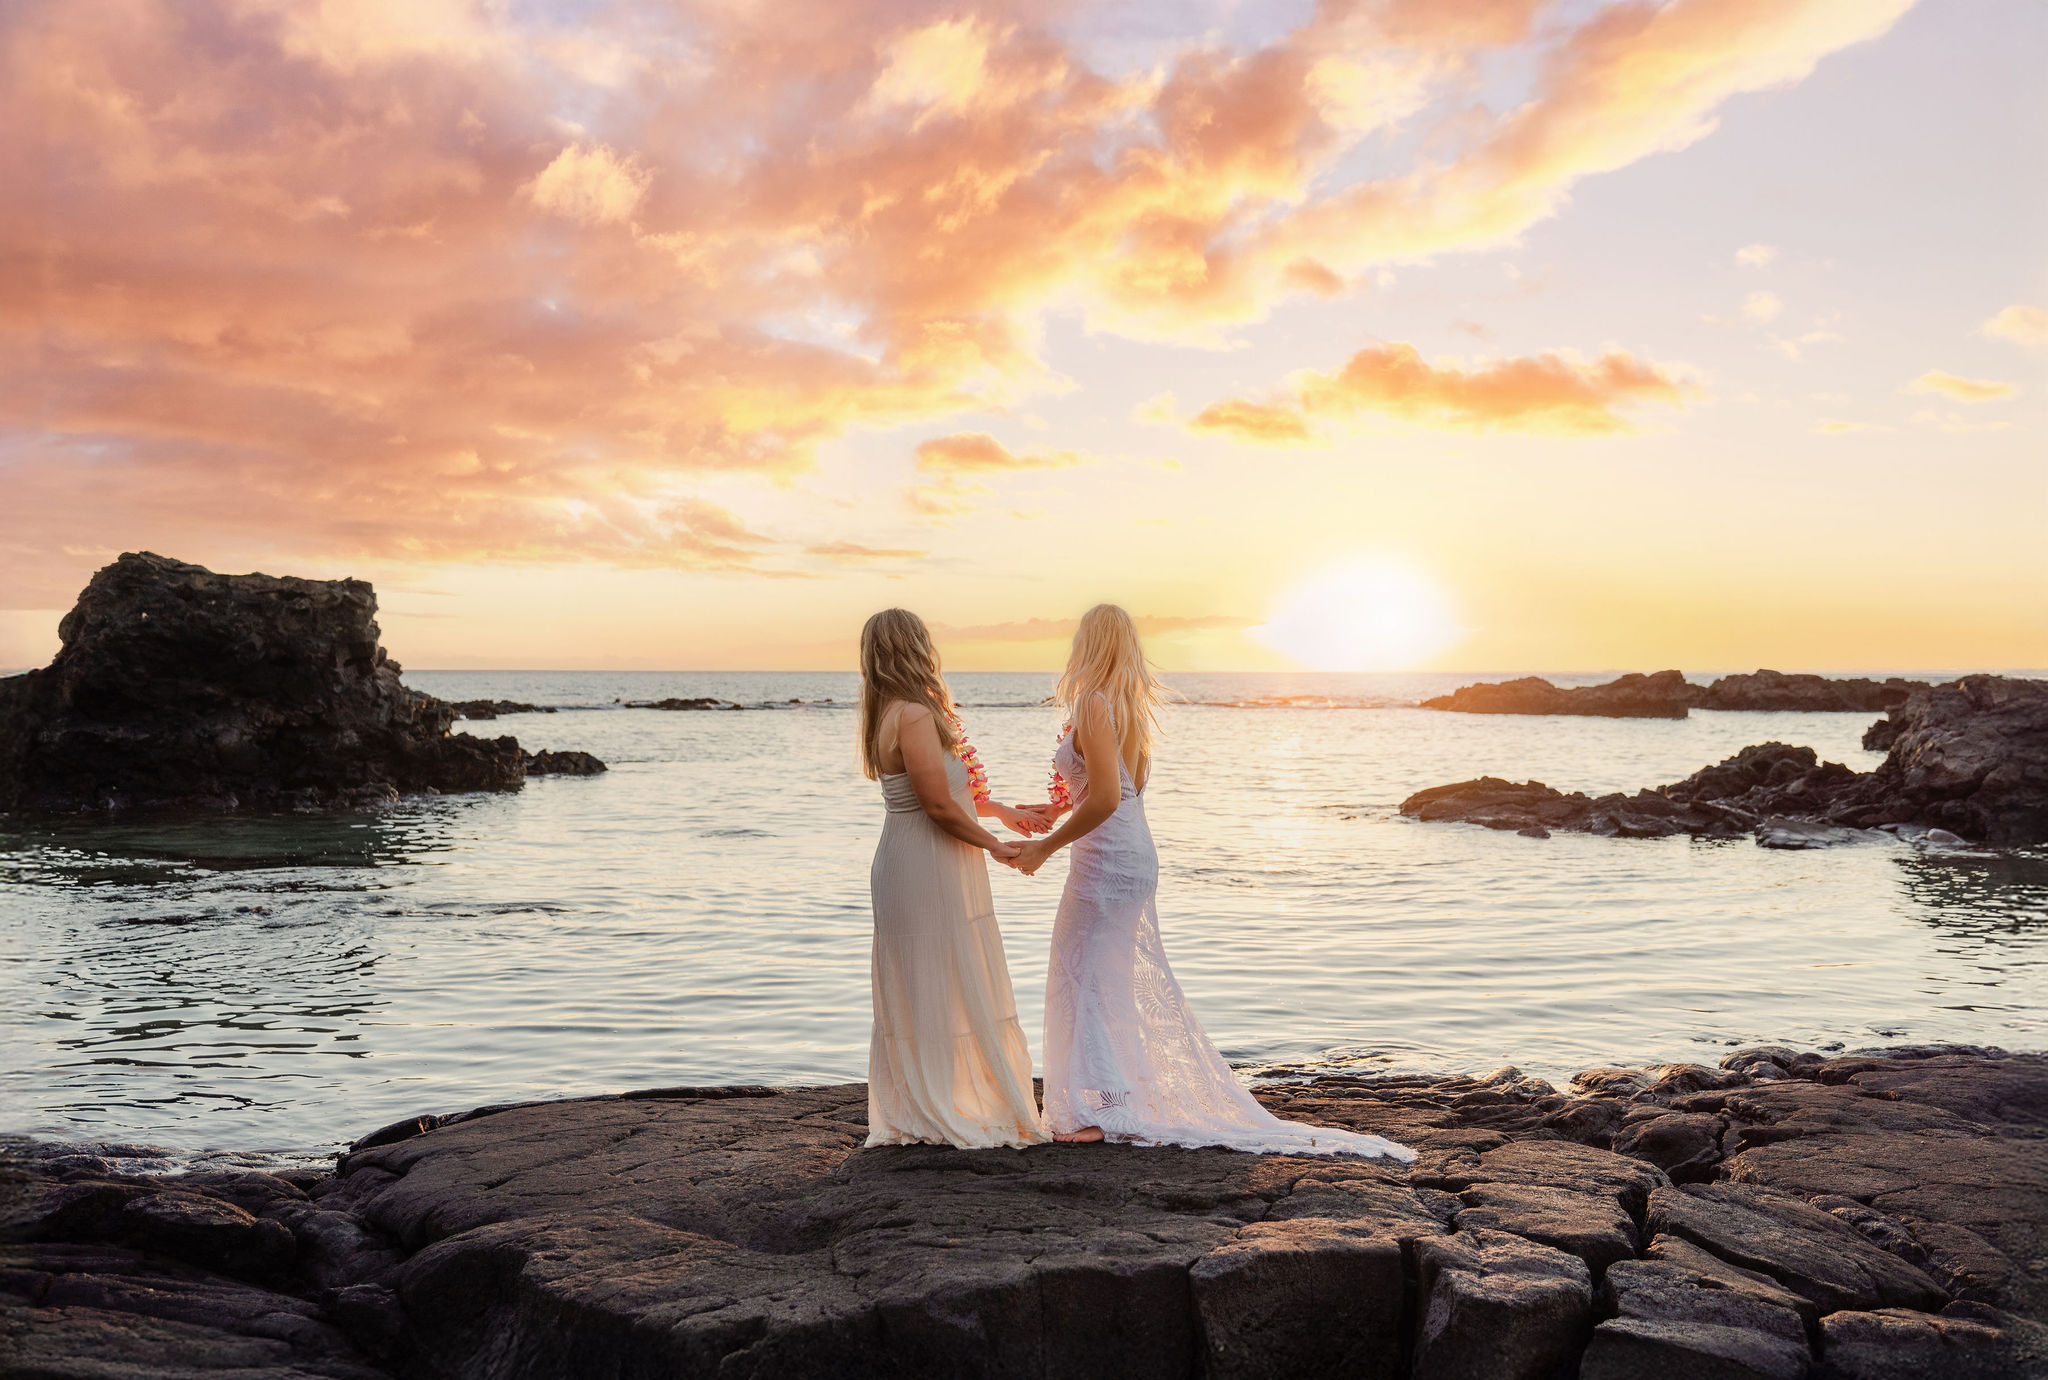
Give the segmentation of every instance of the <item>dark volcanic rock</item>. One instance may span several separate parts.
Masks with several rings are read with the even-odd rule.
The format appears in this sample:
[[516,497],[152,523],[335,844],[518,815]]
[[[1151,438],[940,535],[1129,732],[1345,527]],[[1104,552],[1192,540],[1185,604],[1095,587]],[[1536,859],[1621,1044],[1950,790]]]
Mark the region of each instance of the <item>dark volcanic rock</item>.
[[1739,1183],[1661,1189],[1652,1194],[1648,1220],[1651,1231],[1680,1237],[1733,1264],[1771,1277],[1786,1289],[1812,1301],[1822,1314],[1840,1309],[1900,1306],[1922,1309],[1938,1308],[1949,1300],[1947,1294],[1921,1272],[1867,1241],[1852,1226],[1792,1195]]
[[1893,677],[1881,682],[1863,678],[1837,679],[1802,673],[1788,674],[1768,669],[1723,677],[1706,686],[1691,684],[1679,671],[1669,670],[1647,675],[1632,673],[1598,685],[1565,689],[1535,676],[1503,682],[1474,684],[1422,702],[1424,708],[1470,713],[1587,715],[1591,716],[1685,718],[1689,709],[1864,712],[1886,711],[1902,706],[1913,692],[1927,689],[1926,683]]
[[[1794,1078],[1757,1086],[1729,1095],[1726,1175],[1737,1183],[1763,1185],[1809,1199],[1848,1197],[1903,1226],[1918,1245],[1924,1271],[1957,1296],[2048,1322],[2048,1160],[2040,1127],[2027,1119],[2048,1089],[2048,1058],[1988,1052],[1879,1059],[1833,1086]],[[1921,1063],[1929,1066],[1921,1077],[1910,1076]]]
[[1691,705],[1702,709],[1845,712],[1872,712],[1889,710],[1903,704],[1912,692],[1927,689],[1926,683],[1893,676],[1881,682],[1865,678],[1831,678],[1810,674],[1786,674],[1768,669],[1752,673],[1725,676],[1694,692]]
[[1803,1380],[1811,1361],[1807,1333],[1799,1312],[1757,1292],[1727,1288],[1716,1272],[1701,1274],[1669,1261],[1626,1261],[1609,1271],[1602,1298],[1612,1316],[1597,1327],[1578,1372],[1580,1380],[1634,1380],[1638,1377],[1725,1377],[1729,1380]]
[[406,688],[378,643],[374,593],[365,582],[222,575],[152,554],[130,553],[98,572],[59,627],[63,646],[49,667],[0,681],[0,809],[74,811],[169,803],[217,808],[364,802],[409,792],[515,789],[523,779],[518,743],[508,737],[488,741],[449,733],[449,706]]
[[495,719],[501,715],[525,713],[557,713],[556,708],[515,701],[483,699],[447,702],[456,719],[483,720]]
[[1819,760],[1811,748],[1772,742],[1750,747],[1679,782],[1637,792],[1596,797],[1560,792],[1540,782],[1515,783],[1489,776],[1417,792],[1402,803],[1401,813],[1427,821],[1463,821],[1509,832],[1564,829],[1620,837],[1733,837],[1751,833],[1763,846],[1785,848],[1830,846],[1872,838],[1875,830],[1907,826],[1948,831],[1959,838],[2018,845],[2048,842],[2048,682],[1973,675],[1949,685],[1918,689],[1888,720],[1895,732],[1888,757],[1873,773]]
[[1661,1111],[1657,1114],[1626,1121],[1611,1143],[1617,1152],[1646,1160],[1665,1170],[1675,1182],[1702,1182],[1710,1179],[1721,1158],[1720,1137],[1726,1123],[1719,1116],[1703,1113]]
[[739,710],[744,707],[737,703],[709,697],[670,698],[626,702],[624,707],[670,711],[698,711]]
[[1670,670],[1648,675],[1631,673],[1601,685],[1563,689],[1539,677],[1525,677],[1505,682],[1476,684],[1459,688],[1451,694],[1424,700],[1421,707],[1463,713],[1569,715],[1581,716],[1686,718],[1695,687],[1688,684],[1680,671]]
[[1966,838],[2009,844],[2048,842],[2048,681],[1979,675],[1918,692],[1891,713],[1893,740],[1886,760],[1873,773],[1872,803],[1839,822],[1869,826],[1885,823],[1917,823],[1947,829]]
[[1044,1147],[1023,1153],[898,1146],[858,1152],[865,1092],[857,1086],[714,1100],[631,1100],[519,1108],[351,1155],[339,1200],[416,1252],[398,1274],[397,1291],[418,1347],[441,1374],[482,1376],[517,1355],[531,1372],[559,1373],[570,1363],[631,1373],[868,1374],[885,1348],[900,1374],[1190,1374],[1205,1355],[1210,1374],[1277,1374],[1260,1341],[1287,1336],[1284,1360],[1299,1375],[1360,1363],[1365,1374],[1397,1374],[1405,1242],[1444,1231],[1392,1167],[1366,1161],[1243,1156],[1220,1151],[1100,1153],[1100,1147]]
[[1867,778],[1840,764],[1818,762],[1813,749],[1769,742],[1749,748],[1678,783],[1626,795],[1615,793],[1592,798],[1577,792],[1566,794],[1539,782],[1515,783],[1492,777],[1426,789],[1402,801],[1401,813],[1427,821],[1463,821],[1501,830],[1545,827],[1629,838],[1657,838],[1683,834],[1701,837],[1737,837],[1828,803]]
[[588,776],[606,772],[607,765],[590,753],[578,751],[542,751],[523,754],[524,770],[527,776],[548,774]]
[[1307,1374],[1397,1375],[1406,1287],[1401,1234],[1377,1234],[1316,1217],[1244,1227],[1237,1239],[1202,1256],[1188,1271],[1200,1324],[1207,1376],[1290,1380]]
[[1933,1316],[1901,1309],[1834,1313],[1821,1322],[1823,1358],[1815,1374],[1818,1380],[2020,1380],[2048,1375],[2048,1328],[1995,1310],[1959,1305]]
[[[969,1152],[919,1146],[866,1149],[864,1088],[675,1088],[410,1118],[357,1142],[334,1176],[225,1172],[135,1178],[107,1170],[120,1147],[16,1146],[0,1180],[0,1370],[10,1375],[442,1377],[715,1374],[728,1377],[1029,1375],[1478,1377],[1797,1376],[1851,1377],[2028,1375],[2040,1367],[2048,1236],[2048,1059],[1954,1046],[1822,1056],[1769,1047],[1732,1052],[1721,1070],[1693,1064],[1585,1070],[1570,1096],[1508,1067],[1484,1078],[1328,1075],[1261,1088],[1261,1101],[1291,1117],[1399,1136],[1423,1152],[1416,1164],[1095,1145]],[[1725,1122],[1720,1180],[1677,1188],[1654,1162],[1557,1138],[1553,1120],[1598,1104],[1617,1108],[1618,1143],[1643,1151]]]
[[1420,1305],[1413,1373],[1415,1380],[1458,1380],[1483,1376],[1493,1380],[1543,1380],[1566,1372],[1581,1343],[1591,1310],[1592,1284],[1585,1265],[1578,1257],[1502,1233],[1480,1229],[1417,1242],[1416,1250]]

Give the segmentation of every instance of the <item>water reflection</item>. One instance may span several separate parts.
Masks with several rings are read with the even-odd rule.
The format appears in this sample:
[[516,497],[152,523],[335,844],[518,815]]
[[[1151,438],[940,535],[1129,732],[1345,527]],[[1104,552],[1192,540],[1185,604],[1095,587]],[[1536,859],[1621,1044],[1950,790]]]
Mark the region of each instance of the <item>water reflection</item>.
[[1905,898],[1926,910],[1930,922],[1941,924],[1990,922],[2021,939],[2038,939],[2048,935],[2048,856],[2036,851],[1925,848],[1897,854],[1895,860]]
[[157,813],[104,820],[81,818],[29,821],[0,817],[0,883],[101,885],[148,884],[180,872],[266,871],[307,867],[378,867],[418,860],[421,855],[447,851],[466,800],[409,801],[383,809],[312,813],[238,814]]

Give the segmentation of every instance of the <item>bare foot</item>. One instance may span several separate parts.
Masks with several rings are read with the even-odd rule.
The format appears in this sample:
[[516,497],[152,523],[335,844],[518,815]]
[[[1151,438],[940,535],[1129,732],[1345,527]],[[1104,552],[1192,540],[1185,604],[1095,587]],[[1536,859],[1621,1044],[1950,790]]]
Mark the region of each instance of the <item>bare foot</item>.
[[1094,1143],[1104,1140],[1104,1134],[1100,1127],[1090,1126],[1076,1131],[1064,1133],[1055,1133],[1054,1140],[1061,1143]]

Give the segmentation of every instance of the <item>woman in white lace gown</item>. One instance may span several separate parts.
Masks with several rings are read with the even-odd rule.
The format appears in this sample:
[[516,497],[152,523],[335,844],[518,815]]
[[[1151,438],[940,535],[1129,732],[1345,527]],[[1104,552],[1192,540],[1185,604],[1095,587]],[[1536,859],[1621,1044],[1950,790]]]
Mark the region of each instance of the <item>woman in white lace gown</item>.
[[1344,1153],[1412,1160],[1415,1152],[1382,1137],[1279,1120],[1242,1086],[1190,1010],[1163,951],[1156,907],[1158,859],[1143,807],[1159,691],[1127,612],[1105,604],[1084,615],[1056,695],[1073,719],[1056,752],[1055,808],[1071,804],[1072,816],[1048,837],[1023,843],[1012,865],[1029,874],[1059,847],[1072,846],[1070,870],[1054,923],[1045,1008],[1045,1123],[1061,1140],[1109,1140],[1151,1145],[1220,1146],[1259,1152]]
[[886,812],[871,871],[873,1021],[870,1056],[867,1144],[942,1143],[968,1148],[1030,1145],[1046,1140],[1032,1085],[1030,1052],[1019,1023],[986,869],[985,851],[1007,859],[1016,848],[982,829],[976,816],[993,815],[1023,832],[1043,831],[1044,821],[986,800],[925,626],[914,614],[898,609],[876,614],[862,631],[860,753],[864,771],[881,784]]

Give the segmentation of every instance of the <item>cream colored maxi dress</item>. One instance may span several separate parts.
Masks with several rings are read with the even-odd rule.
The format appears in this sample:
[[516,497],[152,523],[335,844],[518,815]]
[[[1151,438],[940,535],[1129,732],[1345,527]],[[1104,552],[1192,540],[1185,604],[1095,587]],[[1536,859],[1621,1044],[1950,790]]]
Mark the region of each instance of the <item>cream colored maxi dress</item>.
[[[922,811],[907,773],[880,777],[887,813],[870,874],[874,924],[872,959],[873,1026],[870,1057],[867,1145],[940,1142],[967,1148],[1028,1145],[1048,1140],[1035,1100],[1029,1047],[1020,1026],[993,904],[984,852],[948,835]],[[950,753],[944,761],[951,794],[971,815],[975,809],[964,765]]]

